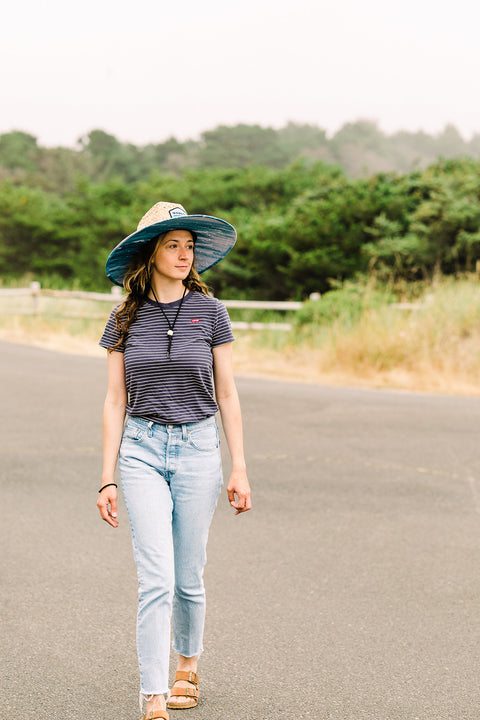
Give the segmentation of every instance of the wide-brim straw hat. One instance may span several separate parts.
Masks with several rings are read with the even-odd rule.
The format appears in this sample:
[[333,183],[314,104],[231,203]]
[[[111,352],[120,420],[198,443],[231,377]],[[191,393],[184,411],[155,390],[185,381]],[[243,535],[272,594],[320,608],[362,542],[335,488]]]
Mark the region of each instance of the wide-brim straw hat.
[[133,258],[143,245],[159,235],[172,230],[189,230],[194,236],[194,267],[199,274],[203,272],[217,263],[231,250],[236,241],[236,230],[231,224],[219,218],[206,215],[188,215],[183,206],[179,204],[164,202],[158,202],[142,217],[135,232],[123,239],[110,254],[106,263],[106,273],[109,279],[116,284],[122,286],[125,274],[128,269]]

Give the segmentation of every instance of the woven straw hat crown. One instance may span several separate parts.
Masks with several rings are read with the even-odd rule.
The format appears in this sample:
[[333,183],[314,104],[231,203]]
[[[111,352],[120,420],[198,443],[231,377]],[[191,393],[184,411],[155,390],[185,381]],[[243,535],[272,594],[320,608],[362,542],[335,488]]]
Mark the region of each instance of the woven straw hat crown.
[[138,223],[137,230],[140,230],[152,224],[165,221],[177,217],[187,216],[187,213],[183,206],[179,204],[164,202],[158,202],[151,208],[145,214]]

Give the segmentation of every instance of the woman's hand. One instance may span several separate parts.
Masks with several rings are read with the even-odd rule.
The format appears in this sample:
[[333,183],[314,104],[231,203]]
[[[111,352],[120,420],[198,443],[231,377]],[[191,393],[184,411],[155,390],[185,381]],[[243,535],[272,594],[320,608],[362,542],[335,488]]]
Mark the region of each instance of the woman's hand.
[[102,490],[97,501],[97,505],[102,519],[115,528],[118,526],[117,513],[117,488],[113,485],[111,485]]
[[251,509],[251,492],[247,476],[245,471],[236,471],[235,468],[232,472],[227,488],[228,498],[232,507],[235,508],[235,515],[237,515]]

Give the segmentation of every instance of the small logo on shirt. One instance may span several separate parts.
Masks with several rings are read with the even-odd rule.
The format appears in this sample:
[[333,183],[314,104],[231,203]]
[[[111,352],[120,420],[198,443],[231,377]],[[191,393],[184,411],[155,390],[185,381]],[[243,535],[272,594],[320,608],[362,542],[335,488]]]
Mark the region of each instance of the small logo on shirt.
[[198,319],[191,319],[191,322],[194,323],[198,323],[201,321]]

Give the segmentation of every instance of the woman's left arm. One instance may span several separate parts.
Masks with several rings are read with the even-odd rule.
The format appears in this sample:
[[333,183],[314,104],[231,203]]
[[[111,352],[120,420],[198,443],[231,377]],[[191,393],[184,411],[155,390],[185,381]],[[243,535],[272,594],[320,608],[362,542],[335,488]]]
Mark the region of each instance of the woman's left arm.
[[251,509],[251,499],[244,455],[242,421],[240,404],[233,374],[232,342],[213,348],[213,364],[216,399],[219,407],[223,426],[232,461],[232,471],[227,488],[229,502],[235,509],[235,515]]

